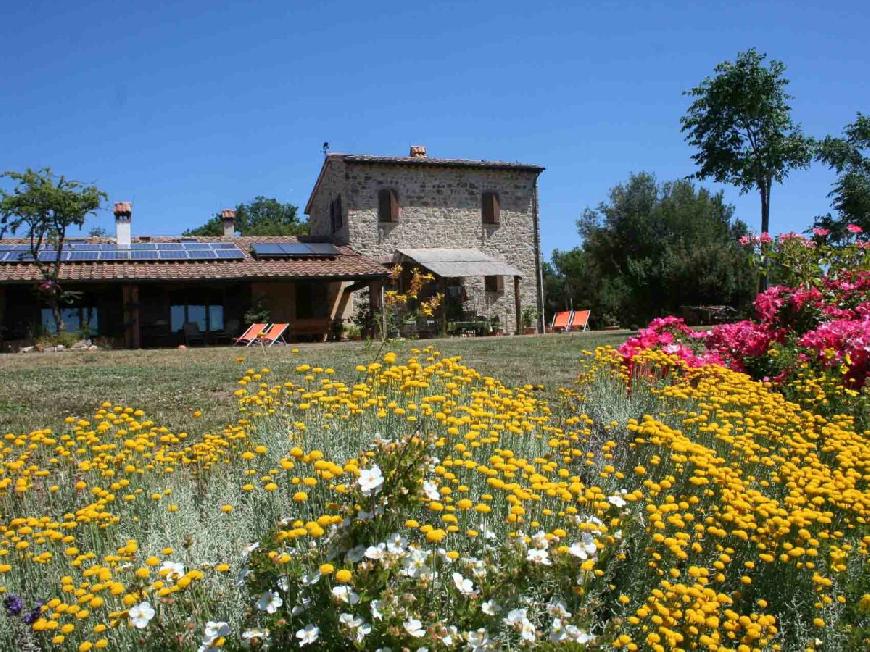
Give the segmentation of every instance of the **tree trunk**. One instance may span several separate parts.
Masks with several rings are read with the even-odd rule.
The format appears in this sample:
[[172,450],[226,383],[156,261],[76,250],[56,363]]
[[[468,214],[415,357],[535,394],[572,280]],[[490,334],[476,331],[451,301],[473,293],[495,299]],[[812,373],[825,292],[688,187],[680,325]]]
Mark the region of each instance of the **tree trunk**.
[[57,334],[59,335],[64,332],[65,328],[62,318],[62,313],[59,302],[55,299],[53,297],[50,301],[50,307],[56,324]]
[[[761,185],[760,189],[761,205],[761,233],[769,235],[770,207],[770,198],[771,184],[769,181]],[[762,292],[768,289],[769,259],[765,252],[768,245],[762,244],[762,251],[763,253],[762,264],[760,272],[759,287]]]

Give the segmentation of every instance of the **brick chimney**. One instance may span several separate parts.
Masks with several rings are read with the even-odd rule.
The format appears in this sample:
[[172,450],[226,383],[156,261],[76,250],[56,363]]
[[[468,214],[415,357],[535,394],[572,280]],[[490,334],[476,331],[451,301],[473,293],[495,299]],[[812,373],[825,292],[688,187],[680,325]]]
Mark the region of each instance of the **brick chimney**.
[[235,221],[236,211],[233,209],[223,209],[220,214],[223,226],[223,237],[235,237]]
[[426,149],[425,145],[411,145],[409,156],[413,158],[424,158],[427,156]]
[[131,226],[132,206],[132,202],[116,202],[114,206],[114,211],[116,231],[116,244],[121,247],[129,247],[131,243]]

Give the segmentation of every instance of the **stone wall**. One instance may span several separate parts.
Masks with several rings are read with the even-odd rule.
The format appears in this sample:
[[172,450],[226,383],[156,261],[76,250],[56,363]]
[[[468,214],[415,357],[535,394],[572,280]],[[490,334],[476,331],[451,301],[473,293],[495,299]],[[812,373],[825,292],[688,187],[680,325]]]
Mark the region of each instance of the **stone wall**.
[[[342,159],[335,157],[329,157],[321,174],[317,189],[312,198],[310,207],[309,220],[310,234],[314,236],[331,236],[336,244],[348,244],[348,218],[349,204],[345,189],[345,172],[346,164]],[[339,195],[342,199],[342,226],[337,233],[333,233],[330,215],[330,204]]]
[[[390,260],[398,248],[474,248],[517,267],[522,273],[520,284],[521,310],[539,305],[536,265],[534,210],[537,175],[535,170],[403,165],[333,160],[329,161],[311,206],[312,234],[329,235],[329,203],[336,193],[342,193],[346,232],[338,232],[336,241],[349,244],[358,252],[381,261]],[[498,316],[509,332],[513,332],[516,323],[513,277],[504,277],[501,292],[485,292],[483,278],[468,278],[465,283],[470,305],[487,316]],[[400,209],[398,222],[393,223],[378,222],[378,192],[381,188],[397,191]],[[483,224],[480,201],[484,191],[497,191],[500,202],[500,223],[496,225]]]

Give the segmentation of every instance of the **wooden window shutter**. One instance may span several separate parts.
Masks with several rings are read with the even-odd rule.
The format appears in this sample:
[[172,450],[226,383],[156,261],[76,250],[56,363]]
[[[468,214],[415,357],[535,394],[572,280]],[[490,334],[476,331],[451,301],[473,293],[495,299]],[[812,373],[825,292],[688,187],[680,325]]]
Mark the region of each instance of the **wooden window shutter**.
[[489,224],[499,224],[500,218],[500,204],[498,194],[491,191],[483,192],[482,201],[482,218],[484,223]]
[[398,196],[396,191],[392,189],[381,189],[378,193],[378,218],[379,222],[398,222],[399,210]]

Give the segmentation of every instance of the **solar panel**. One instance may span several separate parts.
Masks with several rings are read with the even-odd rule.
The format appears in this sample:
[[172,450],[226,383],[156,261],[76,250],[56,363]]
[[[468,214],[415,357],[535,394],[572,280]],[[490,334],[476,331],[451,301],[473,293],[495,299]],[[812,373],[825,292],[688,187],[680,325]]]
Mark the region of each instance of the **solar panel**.
[[159,252],[160,260],[188,260],[188,252],[179,250],[180,251],[168,250],[164,251],[162,250]]
[[308,243],[308,246],[315,255],[332,256],[340,254],[338,250],[332,243]]
[[254,243],[252,246],[252,250],[255,256],[262,257],[281,256],[285,255],[281,245],[272,243]]
[[244,255],[242,251],[235,247],[232,249],[219,249],[215,251],[216,255],[218,259],[244,259]]
[[[121,247],[115,244],[72,243],[60,254],[63,262],[112,262],[133,260],[137,261],[202,260],[241,260],[245,258],[244,252],[232,243],[216,242],[177,242],[173,243],[137,243]],[[34,262],[28,245],[0,245],[0,263],[20,263]],[[55,260],[57,255],[55,249],[44,249],[38,253],[38,261],[47,262]],[[272,244],[274,255],[285,255],[279,245]]]

